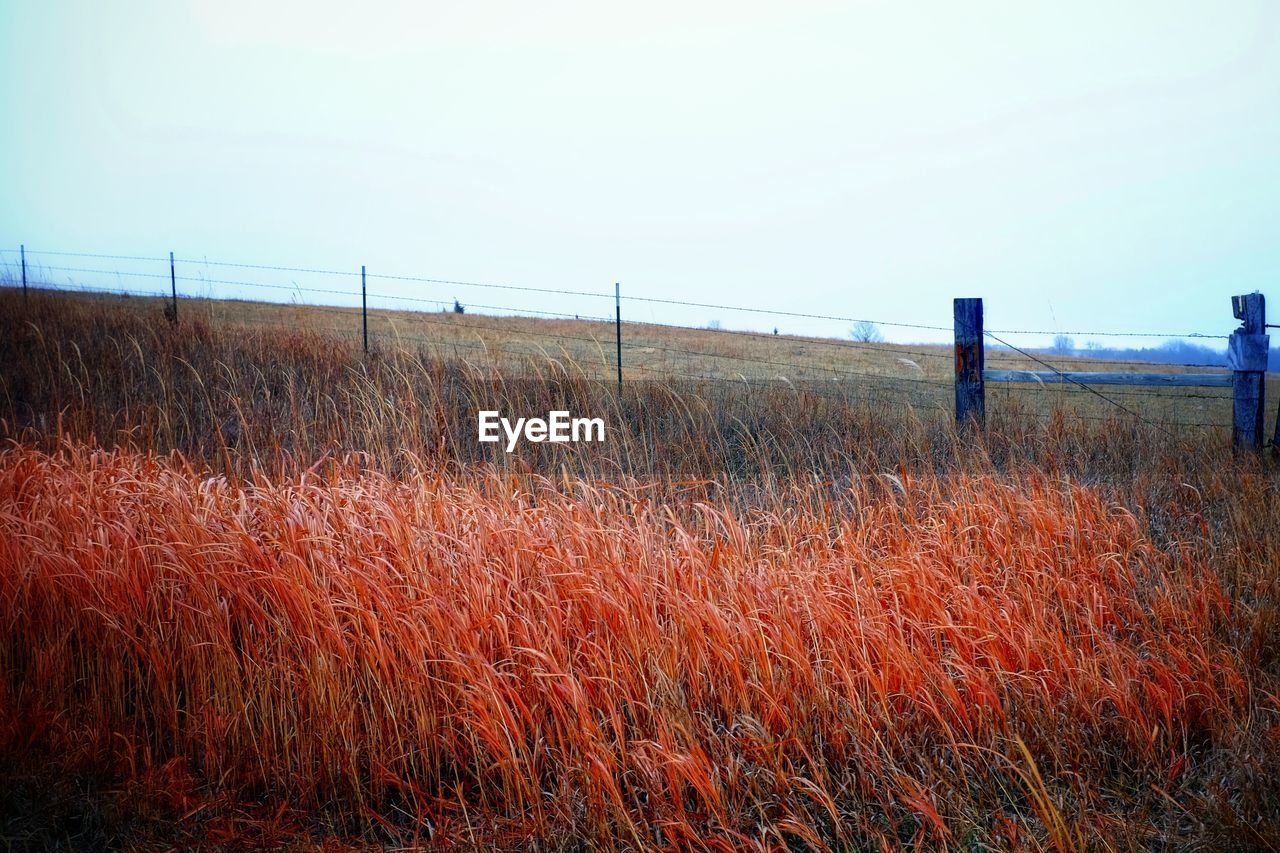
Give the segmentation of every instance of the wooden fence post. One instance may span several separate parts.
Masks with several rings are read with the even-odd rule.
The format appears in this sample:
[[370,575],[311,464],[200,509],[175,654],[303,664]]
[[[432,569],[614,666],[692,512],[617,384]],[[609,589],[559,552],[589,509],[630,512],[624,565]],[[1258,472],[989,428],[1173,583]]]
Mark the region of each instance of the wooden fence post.
[[984,362],[983,317],[983,303],[981,298],[956,298],[953,303],[955,348],[955,412],[957,428],[965,428],[975,424],[980,430],[985,424],[985,392],[983,376]]
[[367,306],[366,266],[362,264],[361,274],[362,302],[363,351],[366,355],[368,352],[368,329]]
[[1260,449],[1263,437],[1265,373],[1268,357],[1269,337],[1265,332],[1265,299],[1261,293],[1232,297],[1233,315],[1242,322],[1240,328],[1229,337],[1228,365],[1232,371],[1233,407],[1233,447]]

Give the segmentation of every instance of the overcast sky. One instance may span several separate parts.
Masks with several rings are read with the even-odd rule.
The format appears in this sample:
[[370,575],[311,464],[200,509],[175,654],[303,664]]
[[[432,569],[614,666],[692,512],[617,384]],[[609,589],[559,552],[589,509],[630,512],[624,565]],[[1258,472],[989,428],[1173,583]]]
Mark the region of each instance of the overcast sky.
[[[1008,2],[351,3],[332,7],[312,2],[13,2],[0,3],[1,247],[188,257],[384,273],[612,293],[724,303],[950,327],[953,296],[984,296],[990,328],[1229,333],[1231,294],[1261,290],[1280,305],[1280,4],[1268,0]],[[408,282],[370,281],[377,292],[569,313],[612,314],[609,301]],[[630,319],[842,335],[849,324],[645,304],[623,304]],[[179,274],[343,289],[359,281],[186,264]],[[165,273],[154,264],[37,256],[44,265]],[[947,340],[948,333],[885,326],[893,340]],[[104,276],[47,270],[48,278],[94,283]],[[105,277],[134,287],[156,286],[157,280]]]

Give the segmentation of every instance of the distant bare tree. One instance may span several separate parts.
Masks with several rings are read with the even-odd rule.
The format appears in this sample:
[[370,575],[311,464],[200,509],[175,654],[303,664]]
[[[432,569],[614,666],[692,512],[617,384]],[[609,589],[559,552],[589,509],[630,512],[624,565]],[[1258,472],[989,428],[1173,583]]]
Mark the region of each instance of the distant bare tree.
[[871,343],[883,342],[884,338],[876,324],[870,321],[862,320],[854,324],[849,331],[849,335],[851,339],[858,342]]
[[708,323],[707,328],[710,330],[717,330],[717,331],[722,329],[721,321],[717,319],[713,319]]
[[1054,337],[1052,348],[1054,353],[1060,355],[1069,355],[1075,351],[1075,345],[1072,337],[1064,334],[1059,334]]

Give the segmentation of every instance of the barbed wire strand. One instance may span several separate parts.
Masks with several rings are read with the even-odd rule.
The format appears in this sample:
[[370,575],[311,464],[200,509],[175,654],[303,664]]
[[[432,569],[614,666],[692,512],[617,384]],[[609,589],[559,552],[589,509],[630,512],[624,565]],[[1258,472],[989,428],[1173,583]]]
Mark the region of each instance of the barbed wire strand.
[[1177,439],[1172,433],[1147,419],[1140,414],[1099,392],[1090,386],[1075,380],[1062,371],[1058,370],[1051,365],[1035,356],[1009,344],[1000,338],[995,332],[984,330],[984,334],[1005,345],[1055,372],[1066,381],[1079,386],[1094,395],[1153,427],[1165,432],[1170,438]]
[[[791,335],[773,335],[745,330],[722,330],[727,334],[769,339],[785,337],[794,340],[803,340],[811,344],[915,355],[924,358],[949,359],[952,355],[915,349],[883,347],[859,342],[828,341]],[[359,295],[356,291],[312,287],[295,284],[283,285],[257,281],[206,278],[199,276],[182,275],[173,277],[176,281],[244,287],[252,287],[278,291],[312,293],[353,297]],[[43,270],[123,277],[138,277],[169,281],[169,274],[121,270],[107,270],[82,267],[52,266]],[[613,323],[614,318],[602,316],[549,312],[532,309],[469,303],[472,307],[493,310],[515,311],[549,317]],[[1225,365],[1198,363],[1161,362],[1141,360],[1099,359],[1079,356],[1093,363],[1136,365],[1154,364],[1172,367],[1217,368]],[[366,295],[376,298],[442,306],[447,309],[448,301],[373,292]],[[691,327],[631,320],[625,322],[633,326],[654,325],[672,329],[693,330]],[[300,268],[266,267],[270,269],[293,271],[308,271]],[[132,258],[137,256],[105,256],[110,257]],[[262,265],[246,265],[241,266],[257,268]],[[553,294],[564,291],[545,291]],[[90,257],[103,257],[85,254]]]
[[[882,326],[937,331],[951,331],[953,327],[947,326],[858,318],[737,305],[731,305],[654,297],[628,295],[621,298],[626,301],[700,308],[833,321],[845,323],[872,323]],[[480,287],[561,295],[575,295],[596,298],[614,298],[612,293],[545,288],[485,282],[477,282],[369,272],[369,278]],[[1222,338],[1227,336],[1196,332],[1078,331],[1010,329],[991,329],[990,333],[1008,335],[1067,335],[1087,337]],[[309,267],[295,267],[188,258],[175,258],[175,262],[212,266],[322,275],[355,277],[360,273],[355,270],[337,270]],[[46,250],[28,250],[29,255],[40,255],[95,258],[152,262],[164,262],[169,258],[142,256],[114,255]],[[16,253],[11,248],[6,253]]]
[[[929,383],[937,384],[943,381],[909,377],[891,377],[827,365],[806,364],[699,350],[690,350],[655,344],[625,342],[624,347],[651,349],[668,353],[735,360],[788,368],[794,371],[809,371],[881,379],[889,381]],[[343,291],[232,280],[208,279],[178,276],[177,280],[241,286],[256,286],[279,290],[332,294],[350,295]],[[559,314],[509,306],[483,305],[472,303],[472,306],[489,310],[510,311],[566,319],[571,315]],[[157,273],[120,273],[82,268],[58,267],[63,271],[128,275],[169,280],[170,276]],[[167,297],[162,291],[150,292],[128,291],[120,288],[83,286],[91,291],[162,297]],[[577,340],[598,345],[602,342],[591,338],[525,330],[525,334],[565,340]],[[360,310],[359,306],[307,305],[309,310],[336,310],[345,313],[354,313]],[[452,325],[421,316],[413,318],[418,322]],[[484,328],[505,333],[511,331],[494,327],[483,327],[468,323],[470,328]],[[587,320],[612,323],[612,318],[590,316]],[[407,297],[391,297],[445,305],[446,303]],[[383,295],[369,294],[378,298],[387,298]]]

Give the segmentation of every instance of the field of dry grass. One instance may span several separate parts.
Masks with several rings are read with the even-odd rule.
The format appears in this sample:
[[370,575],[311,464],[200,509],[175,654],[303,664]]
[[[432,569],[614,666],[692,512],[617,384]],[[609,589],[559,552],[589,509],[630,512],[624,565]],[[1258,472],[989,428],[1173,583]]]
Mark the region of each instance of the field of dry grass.
[[[938,400],[915,400],[886,382],[718,374],[714,349],[759,359],[788,357],[906,381],[902,350],[628,326],[641,355],[690,359],[657,379],[631,374],[620,398],[611,383],[609,337],[600,325],[447,315],[388,316],[368,358],[310,308],[190,304],[174,328],[145,300],[0,294],[0,652],[0,839],[23,845],[171,847],[191,844],[556,849],[1270,849],[1280,845],[1280,501],[1272,458],[1231,454],[1224,429],[1180,429],[1172,436],[1130,417],[1049,396],[992,398],[985,435],[957,437],[948,417],[950,354],[919,365]],[[525,445],[512,455],[474,441],[479,407],[540,414],[555,406],[606,418],[605,444]],[[553,330],[581,349],[521,351]]]
[[[764,385],[789,383],[845,399],[867,398],[950,411],[952,404],[953,358],[950,346],[893,344],[704,329],[626,322],[623,328],[623,380],[642,381],[721,379]],[[593,379],[608,381],[616,377],[615,330],[610,321],[371,309],[369,328],[372,346],[390,350],[409,349],[429,358],[540,370],[553,365]],[[180,300],[182,312],[215,328],[286,328],[315,331],[358,348],[362,332],[360,310],[304,304],[186,298]],[[1100,392],[1154,422],[1230,425],[1230,389],[1198,388],[1101,387]],[[1060,408],[1090,418],[1109,418],[1117,408],[1075,385],[989,384],[991,405],[1046,414]],[[1118,363],[1079,356],[1039,356],[1062,370],[1097,371],[1170,372],[1166,365],[1138,362]],[[164,299],[146,297],[67,293],[61,296],[126,306],[154,319],[162,314]],[[1045,366],[988,342],[988,368],[1042,370]],[[1280,392],[1280,376],[1271,376],[1271,390]],[[1192,368],[1187,372],[1217,372],[1219,368]]]

